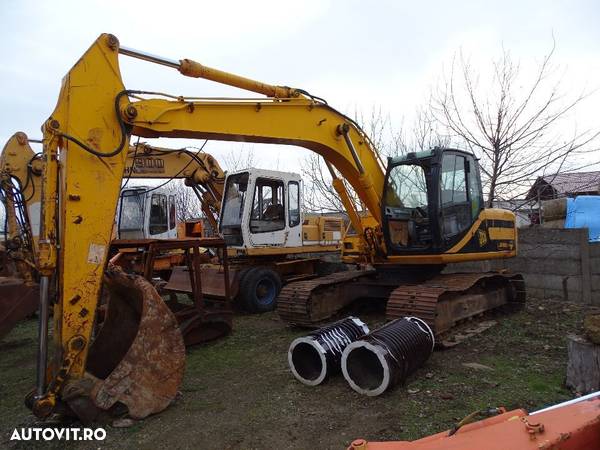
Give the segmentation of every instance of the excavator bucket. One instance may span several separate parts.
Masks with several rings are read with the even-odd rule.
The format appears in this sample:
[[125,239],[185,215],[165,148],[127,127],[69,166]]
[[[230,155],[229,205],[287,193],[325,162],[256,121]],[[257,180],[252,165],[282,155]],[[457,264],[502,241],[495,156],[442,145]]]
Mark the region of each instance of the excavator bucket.
[[13,329],[16,323],[33,314],[37,311],[39,300],[39,286],[36,284],[27,284],[21,279],[10,277],[0,277],[0,340]]
[[110,293],[105,319],[97,333],[89,352],[85,377],[67,384],[61,396],[72,411],[85,423],[125,414],[134,419],[140,419],[163,410],[174,400],[183,378],[185,362],[185,346],[177,320],[151,284],[141,276],[127,274],[119,268],[109,265],[104,281]]

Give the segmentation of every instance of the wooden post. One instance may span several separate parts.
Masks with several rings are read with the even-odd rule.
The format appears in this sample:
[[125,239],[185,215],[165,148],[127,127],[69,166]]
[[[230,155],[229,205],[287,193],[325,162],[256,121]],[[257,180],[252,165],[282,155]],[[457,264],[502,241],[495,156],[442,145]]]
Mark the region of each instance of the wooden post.
[[568,360],[566,380],[566,386],[581,394],[585,394],[600,390],[600,346],[589,341],[585,337],[577,335],[568,335]]

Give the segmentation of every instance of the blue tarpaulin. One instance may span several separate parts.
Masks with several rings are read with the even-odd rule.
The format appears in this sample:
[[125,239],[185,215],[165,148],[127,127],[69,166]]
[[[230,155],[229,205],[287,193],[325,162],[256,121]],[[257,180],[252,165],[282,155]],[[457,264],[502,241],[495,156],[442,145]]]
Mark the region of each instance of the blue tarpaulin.
[[580,196],[567,199],[567,207],[565,223],[565,228],[589,228],[589,241],[594,242],[600,242],[600,196]]

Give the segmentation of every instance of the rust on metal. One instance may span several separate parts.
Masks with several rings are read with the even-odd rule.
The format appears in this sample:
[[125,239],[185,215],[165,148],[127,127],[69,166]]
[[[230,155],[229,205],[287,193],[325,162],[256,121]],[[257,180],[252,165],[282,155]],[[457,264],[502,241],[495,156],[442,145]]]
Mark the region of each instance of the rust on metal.
[[[225,298],[225,287],[229,286],[231,299],[235,298],[238,293],[241,276],[243,271],[231,266],[227,272],[222,264],[206,264],[201,266],[201,280],[202,292],[205,297],[224,300]],[[192,293],[192,287],[190,281],[189,270],[187,266],[175,266],[167,283],[163,289],[179,292]],[[226,273],[228,278],[227,282],[225,281]]]
[[422,283],[402,285],[393,290],[387,303],[386,316],[387,320],[409,316],[413,316],[423,319],[434,331],[437,336],[445,332],[462,320],[472,317],[510,302],[520,303],[525,301],[525,288],[523,279],[521,275],[490,272],[488,273],[463,273],[438,275]]
[[110,413],[119,405],[124,405],[130,418],[140,419],[163,410],[173,401],[182,382],[185,364],[185,348],[176,318],[150,283],[141,276],[127,274],[117,267],[109,265],[105,278],[105,284],[110,293],[106,317],[89,351],[85,379],[71,381],[65,388],[63,399],[80,418],[87,422],[94,420],[102,413]]
[[0,277],[0,340],[13,329],[17,322],[33,314],[37,311],[39,300],[39,286],[33,283],[29,284],[22,279],[10,277]]
[[[114,248],[123,249],[135,249],[136,258],[142,263],[127,267],[135,272],[141,272],[148,281],[152,281],[158,266],[161,270],[172,269],[170,280],[161,287],[161,292],[169,294],[170,300],[165,303],[174,314],[184,338],[186,347],[218,338],[231,332],[233,313],[231,306],[231,290],[229,280],[229,268],[225,243],[221,238],[184,239],[156,240],[145,239],[139,240],[118,240],[113,243]],[[209,259],[201,250],[212,248],[220,251],[222,259],[215,281],[209,277],[215,273],[205,273],[203,263]],[[157,265],[158,259],[163,261],[170,258],[176,258],[177,262],[185,264],[184,266],[167,266]],[[205,284],[210,285],[218,284],[218,296],[211,295],[205,298]],[[177,294],[186,294],[191,298],[192,304],[180,302]],[[124,258],[118,258],[120,264]]]
[[342,309],[357,298],[350,293],[352,282],[363,280],[375,274],[375,270],[358,270],[356,271],[339,272],[309,280],[298,281],[287,284],[280,292],[277,302],[277,311],[281,319],[289,324],[312,327],[323,321],[332,317]]

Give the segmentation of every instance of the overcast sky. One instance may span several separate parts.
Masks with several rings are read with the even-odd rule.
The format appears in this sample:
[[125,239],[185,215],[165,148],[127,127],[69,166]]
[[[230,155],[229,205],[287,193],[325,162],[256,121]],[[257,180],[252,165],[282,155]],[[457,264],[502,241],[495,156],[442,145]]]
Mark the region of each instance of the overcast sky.
[[[1,25],[2,61],[0,68],[0,97],[3,108],[0,141],[4,142],[16,131],[24,131],[32,138],[39,138],[41,125],[54,108],[62,77],[101,32],[111,32],[124,45],[175,59],[190,58],[208,65],[271,83],[300,87],[326,99],[337,108],[352,115],[355,110],[368,111],[377,106],[390,115],[392,122],[410,121],[414,110],[426,100],[430,88],[458,50],[470,56],[475,65],[483,67],[505,47],[528,71],[551,49],[553,35],[557,44],[554,62],[564,74],[564,88],[579,90],[585,85],[591,90],[600,86],[600,2],[596,1],[409,1],[238,1],[164,1],[138,0],[66,1],[1,0]],[[242,91],[201,80],[183,77],[174,70],[121,56],[121,67],[126,87],[197,96],[241,96]],[[299,171],[299,160],[309,152],[302,149],[255,145],[256,167]],[[597,96],[593,95],[576,116],[578,127],[600,127]],[[220,158],[237,144],[209,142],[205,150]],[[160,145],[178,147],[184,143],[161,140]]]

